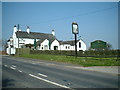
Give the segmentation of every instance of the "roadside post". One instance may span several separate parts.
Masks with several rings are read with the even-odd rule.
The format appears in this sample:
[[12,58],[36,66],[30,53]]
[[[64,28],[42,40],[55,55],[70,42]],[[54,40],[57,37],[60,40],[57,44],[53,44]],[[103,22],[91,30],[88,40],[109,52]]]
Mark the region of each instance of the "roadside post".
[[75,55],[77,58],[77,34],[79,33],[78,28],[78,24],[75,22],[73,22],[72,25],[72,32],[75,36]]

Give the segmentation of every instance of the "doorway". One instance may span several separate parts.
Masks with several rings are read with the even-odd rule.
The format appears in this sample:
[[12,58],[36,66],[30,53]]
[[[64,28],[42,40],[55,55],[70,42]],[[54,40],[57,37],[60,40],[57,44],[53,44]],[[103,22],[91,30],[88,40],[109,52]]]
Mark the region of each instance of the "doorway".
[[58,50],[58,46],[54,46],[54,50]]

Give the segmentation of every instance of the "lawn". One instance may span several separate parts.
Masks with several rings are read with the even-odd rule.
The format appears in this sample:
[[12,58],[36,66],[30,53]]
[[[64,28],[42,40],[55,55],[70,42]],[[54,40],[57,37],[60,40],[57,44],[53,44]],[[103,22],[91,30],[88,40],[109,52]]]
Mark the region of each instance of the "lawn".
[[41,60],[47,60],[61,62],[68,63],[77,64],[78,65],[87,67],[88,66],[120,66],[120,65],[119,61],[117,57],[107,58],[102,58],[88,57],[77,57],[77,58],[73,56],[69,56],[57,55],[43,54],[27,54],[29,55],[25,54],[24,55],[20,55],[20,57],[29,58]]

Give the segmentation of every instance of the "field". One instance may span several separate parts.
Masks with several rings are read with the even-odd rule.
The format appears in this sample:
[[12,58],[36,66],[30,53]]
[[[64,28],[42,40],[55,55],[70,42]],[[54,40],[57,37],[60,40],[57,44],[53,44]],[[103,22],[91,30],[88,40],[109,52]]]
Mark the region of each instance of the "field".
[[88,66],[120,66],[119,59],[117,57],[103,58],[89,57],[79,57],[69,56],[57,55],[43,54],[25,54],[23,55],[18,56],[20,57],[29,58],[41,60],[46,60],[60,62],[68,63],[77,64],[78,65],[87,67]]

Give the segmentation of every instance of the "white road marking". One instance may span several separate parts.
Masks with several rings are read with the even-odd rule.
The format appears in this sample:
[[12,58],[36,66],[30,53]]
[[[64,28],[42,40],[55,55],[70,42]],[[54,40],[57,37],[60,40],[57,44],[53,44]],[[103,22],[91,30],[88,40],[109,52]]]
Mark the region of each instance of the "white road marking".
[[19,70],[17,71],[21,72],[23,71]]
[[55,82],[44,79],[34,75],[30,74],[29,73],[30,76],[43,81],[50,83],[54,85],[59,86],[63,88],[65,88],[72,89],[72,88],[59,84]]
[[17,67],[14,65],[12,65],[12,67]]
[[11,67],[10,68],[15,70],[17,68]]
[[44,74],[39,73],[37,74],[44,77],[48,77],[48,76]]
[[7,67],[9,66],[5,65],[3,66]]

